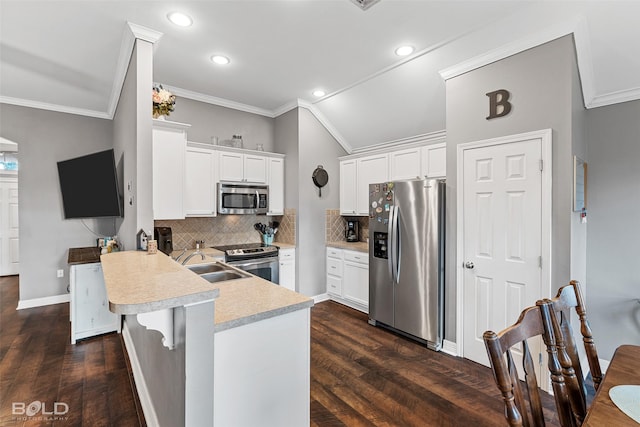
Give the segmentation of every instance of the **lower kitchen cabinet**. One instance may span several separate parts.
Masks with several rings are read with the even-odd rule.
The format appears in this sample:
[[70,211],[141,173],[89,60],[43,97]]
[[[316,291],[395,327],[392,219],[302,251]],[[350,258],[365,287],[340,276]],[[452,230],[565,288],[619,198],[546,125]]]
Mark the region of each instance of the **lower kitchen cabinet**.
[[328,246],[326,260],[326,274],[327,292],[331,299],[364,312],[368,313],[369,288],[368,257],[366,253],[329,247]]
[[368,255],[360,252],[344,250],[343,275],[342,297],[346,299],[368,308],[369,292],[369,282]]
[[279,285],[291,290],[296,291],[295,274],[295,249],[291,248],[287,248],[285,249],[280,249],[279,254]]
[[114,331],[120,332],[121,328],[120,315],[110,312],[102,268],[100,263],[77,264],[70,267],[70,299],[71,343],[75,344],[76,340]]

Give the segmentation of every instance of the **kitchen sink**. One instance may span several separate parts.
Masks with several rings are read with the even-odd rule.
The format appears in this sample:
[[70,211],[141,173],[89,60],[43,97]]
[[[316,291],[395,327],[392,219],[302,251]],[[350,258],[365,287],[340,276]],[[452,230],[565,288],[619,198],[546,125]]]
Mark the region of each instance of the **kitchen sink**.
[[215,263],[210,263],[208,264],[202,264],[187,266],[188,269],[199,275],[208,273],[225,271],[229,271],[229,268],[223,265]]
[[245,273],[241,273],[237,271],[233,270],[223,270],[225,271],[220,271],[202,274],[200,274],[200,277],[210,282],[211,283],[250,277],[250,275]]
[[209,263],[205,264],[201,264],[185,266],[190,270],[197,274],[202,278],[212,283],[244,278],[251,277],[250,274],[233,268],[221,263]]

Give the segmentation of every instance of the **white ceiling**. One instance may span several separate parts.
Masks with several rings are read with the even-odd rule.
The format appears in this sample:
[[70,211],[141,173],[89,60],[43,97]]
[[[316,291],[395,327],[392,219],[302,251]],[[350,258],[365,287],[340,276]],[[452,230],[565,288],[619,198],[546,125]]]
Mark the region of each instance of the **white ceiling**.
[[[566,34],[575,34],[583,90],[587,108],[640,98],[640,1],[422,1],[382,0],[364,12],[349,0],[116,1],[0,0],[0,102],[106,118],[112,118],[129,52],[129,22],[162,33],[154,51],[154,80],[182,96],[274,117],[297,105],[309,107],[343,145],[353,150],[443,130],[445,126],[445,79]],[[173,26],[165,16],[176,9],[191,15],[195,23],[186,29]],[[411,43],[418,51],[404,60],[394,55],[394,48]],[[232,62],[223,68],[208,61],[213,53],[228,55]],[[310,92],[321,87],[329,94],[317,101]]]

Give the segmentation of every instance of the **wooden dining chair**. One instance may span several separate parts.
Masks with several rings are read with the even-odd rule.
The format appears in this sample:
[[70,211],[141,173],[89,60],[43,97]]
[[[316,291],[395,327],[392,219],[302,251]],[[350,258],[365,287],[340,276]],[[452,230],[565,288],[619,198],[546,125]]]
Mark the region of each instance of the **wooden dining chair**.
[[537,305],[541,307],[543,326],[553,334],[555,342],[549,345],[554,345],[566,387],[575,425],[581,425],[587,411],[587,392],[580,360],[570,321],[570,309],[575,309],[578,315],[583,342],[595,388],[597,389],[602,379],[602,375],[597,353],[590,327],[587,320],[586,313],[579,282],[572,279],[569,285],[560,288],[555,298],[538,301]]
[[[562,426],[571,427],[576,426],[561,366],[558,359],[554,327],[546,327],[543,321],[542,310],[549,319],[548,325],[552,325],[555,313],[551,307],[551,302],[540,301],[539,305],[526,308],[520,315],[516,323],[500,332],[486,331],[483,336],[496,383],[502,395],[505,406],[505,416],[510,426],[541,427],[545,425],[541,398],[535,371],[535,363],[526,340],[542,336],[547,348],[548,362],[558,417]],[[522,369],[526,394],[523,390],[523,384],[519,379],[514,356],[519,350],[522,354]]]
[[586,307],[579,282],[575,280],[571,280],[569,284],[564,286],[559,289],[556,297],[552,299],[557,318],[560,323],[562,334],[566,342],[566,349],[578,376],[582,387],[584,388],[583,374],[570,320],[570,310],[575,308],[580,324],[580,330],[587,359],[594,387],[597,391],[603,377],[597,351],[590,326],[587,317]]

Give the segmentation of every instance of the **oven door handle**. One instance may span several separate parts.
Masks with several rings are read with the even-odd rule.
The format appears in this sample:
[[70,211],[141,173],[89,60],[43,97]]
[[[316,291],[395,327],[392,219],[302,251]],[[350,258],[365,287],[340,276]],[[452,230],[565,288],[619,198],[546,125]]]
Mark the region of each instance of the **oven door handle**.
[[231,261],[226,263],[232,266],[241,268],[241,267],[261,265],[262,264],[269,264],[274,262],[278,262],[279,258],[277,257],[271,257],[267,258],[263,258],[250,260],[236,261]]

